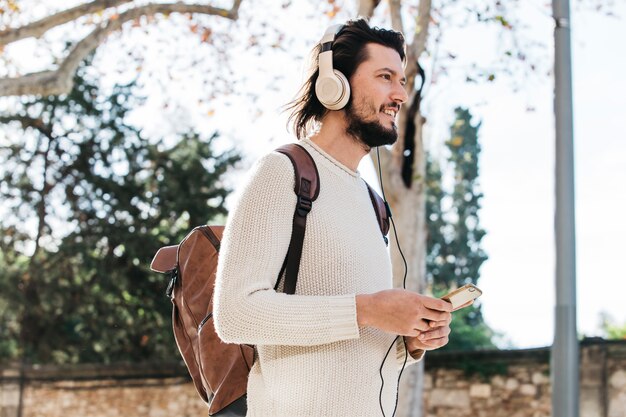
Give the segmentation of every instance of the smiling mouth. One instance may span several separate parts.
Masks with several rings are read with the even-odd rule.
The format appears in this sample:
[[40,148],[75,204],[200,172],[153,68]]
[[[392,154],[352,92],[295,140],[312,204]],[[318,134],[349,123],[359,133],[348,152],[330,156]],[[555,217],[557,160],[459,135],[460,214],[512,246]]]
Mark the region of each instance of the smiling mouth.
[[392,109],[386,109],[382,111],[382,113],[392,118],[393,121],[395,121],[397,115],[397,111]]

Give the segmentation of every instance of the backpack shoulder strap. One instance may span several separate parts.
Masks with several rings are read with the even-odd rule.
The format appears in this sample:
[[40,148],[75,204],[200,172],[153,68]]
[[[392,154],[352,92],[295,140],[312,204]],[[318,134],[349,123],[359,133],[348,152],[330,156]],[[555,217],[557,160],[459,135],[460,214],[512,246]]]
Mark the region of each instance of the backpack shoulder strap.
[[294,143],[290,143],[279,147],[276,151],[289,157],[294,168],[295,174],[295,192],[297,196],[297,203],[293,219],[293,227],[291,239],[285,262],[279,275],[279,279],[286,266],[287,273],[285,278],[284,293],[289,294],[294,294],[295,292],[306,226],[306,218],[312,207],[312,203],[317,199],[320,190],[319,175],[314,161],[310,154],[301,146]]
[[365,181],[367,186],[371,201],[374,208],[381,232],[383,236],[384,241],[388,246],[388,240],[387,235],[389,231],[390,226],[390,222],[391,212],[388,205],[372,187]]
[[[294,168],[295,176],[295,192],[297,196],[297,203],[293,220],[293,229],[288,251],[277,281],[275,289],[279,286],[281,276],[286,268],[287,272],[285,280],[284,293],[293,295],[295,292],[306,226],[306,218],[312,207],[312,203],[317,199],[320,189],[319,173],[313,159],[306,149],[300,145],[291,142],[274,150],[288,156]],[[380,229],[386,244],[388,244],[387,235],[389,231],[390,211],[385,201],[366,183],[371,200],[379,225]]]

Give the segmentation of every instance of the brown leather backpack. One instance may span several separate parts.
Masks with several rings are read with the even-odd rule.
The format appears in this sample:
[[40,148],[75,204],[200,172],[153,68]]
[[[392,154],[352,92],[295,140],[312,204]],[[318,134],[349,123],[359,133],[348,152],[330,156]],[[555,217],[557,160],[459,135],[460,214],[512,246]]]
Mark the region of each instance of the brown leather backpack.
[[[226,344],[219,339],[214,327],[212,314],[213,306],[213,294],[220,244],[224,226],[203,226],[195,227],[178,245],[163,247],[156,254],[151,264],[152,271],[170,274],[171,278],[166,293],[173,303],[172,320],[176,343],[201,398],[209,406],[209,415],[215,415],[221,411],[225,413],[227,407],[233,415],[245,415],[245,399],[248,375],[254,360],[254,347],[249,345]],[[287,144],[275,150],[287,155],[293,164],[296,180],[295,190],[298,200],[294,214],[292,235],[288,251],[275,286],[277,290],[281,276],[286,269],[284,292],[288,294],[295,293],[306,223],[306,217],[319,193],[319,175],[313,159],[304,148],[296,144]],[[368,189],[385,243],[389,227],[389,218],[385,203],[368,184]]]

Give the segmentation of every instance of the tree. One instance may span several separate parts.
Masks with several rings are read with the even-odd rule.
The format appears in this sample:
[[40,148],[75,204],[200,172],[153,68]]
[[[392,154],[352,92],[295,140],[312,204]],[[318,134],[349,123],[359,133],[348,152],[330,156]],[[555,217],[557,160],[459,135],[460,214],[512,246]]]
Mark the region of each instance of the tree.
[[224,200],[230,191],[221,183],[224,174],[240,157],[230,150],[217,155],[213,149],[216,134],[206,139],[191,130],[173,145],[141,136],[141,132],[125,121],[139,99],[133,94],[133,84],[115,86],[109,96],[101,94],[91,75],[88,60],[79,69],[69,94],[25,100],[17,112],[0,116],[0,121],[17,130],[0,149],[2,184],[1,193],[9,213],[0,222],[2,252],[0,278],[1,305],[6,305],[0,334],[8,338],[0,346],[3,353],[37,362],[102,362],[173,358],[176,354],[169,322],[171,303],[165,296],[166,279],[148,270],[150,259],[160,246],[177,243],[191,227],[225,215]]
[[[482,194],[478,188],[480,146],[478,140],[478,131],[481,124],[472,125],[469,111],[458,107],[455,111],[455,120],[450,130],[450,139],[445,143],[449,154],[447,160],[453,175],[454,184],[452,194],[444,190],[440,166],[430,155],[427,159],[426,196],[426,211],[428,227],[427,251],[427,280],[434,296],[441,296],[450,290],[468,283],[477,284],[481,264],[488,258],[480,246],[481,240],[485,233],[480,227],[478,214]],[[496,347],[491,340],[495,333],[484,323],[479,303],[454,314],[451,326],[454,336],[444,348],[446,350],[471,350]],[[442,207],[445,198],[451,201],[450,208],[446,210]]]
[[[433,217],[433,227],[429,227],[429,257],[430,261],[427,276],[435,294],[439,294],[468,283],[477,284],[480,266],[488,258],[480,247],[480,243],[486,232],[480,228],[478,213],[482,196],[478,186],[480,146],[478,140],[479,124],[474,127],[471,123],[471,115],[467,109],[458,108],[454,111],[456,118],[450,130],[450,139],[445,143],[449,153],[448,161],[453,175],[454,187],[450,196],[451,206],[447,214],[450,220],[446,221],[442,214],[441,202],[447,195],[441,189],[441,174],[436,172],[437,167],[433,167],[434,174],[440,176],[431,181],[427,178],[428,184],[435,184],[432,197],[430,190],[427,190],[428,205],[426,214]],[[432,207],[432,214],[427,210]]]
[[[0,47],[28,37],[38,38],[53,28],[78,20],[84,16],[99,14],[102,19],[90,33],[72,47],[68,55],[62,59],[57,69],[31,73],[15,77],[0,78],[0,96],[25,95],[55,95],[67,93],[72,89],[72,81],[75,73],[81,62],[103,42],[111,33],[121,30],[124,23],[131,21],[141,24],[141,18],[150,18],[157,14],[184,13],[214,15],[233,20],[237,19],[241,0],[234,0],[231,9],[224,9],[202,4],[187,4],[182,2],[170,3],[149,3],[126,7],[119,14],[115,7],[128,5],[132,0],[93,0],[89,3],[81,4],[70,9],[64,10],[22,26],[6,28],[0,32]],[[10,17],[20,11],[18,0],[10,0],[8,10],[2,9],[2,14],[6,14]],[[210,36],[210,32],[204,32],[202,36]]]

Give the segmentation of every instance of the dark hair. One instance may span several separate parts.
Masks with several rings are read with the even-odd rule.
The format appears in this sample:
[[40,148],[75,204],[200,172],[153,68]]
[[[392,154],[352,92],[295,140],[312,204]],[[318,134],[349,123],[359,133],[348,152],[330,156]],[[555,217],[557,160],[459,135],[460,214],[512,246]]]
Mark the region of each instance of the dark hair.
[[[370,27],[365,19],[349,20],[337,35],[332,47],[333,55],[333,68],[341,71],[349,81],[359,65],[368,59],[366,47],[367,43],[374,43],[389,47],[397,51],[402,61],[405,62],[405,45],[402,33],[375,27]],[[300,89],[296,98],[285,106],[285,110],[292,110],[287,123],[292,125],[297,138],[302,140],[309,132],[322,118],[328,110],[320,103],[315,94],[315,84],[319,75],[318,64],[318,59],[321,48],[320,43],[313,48],[311,55],[311,73],[308,79]]]

